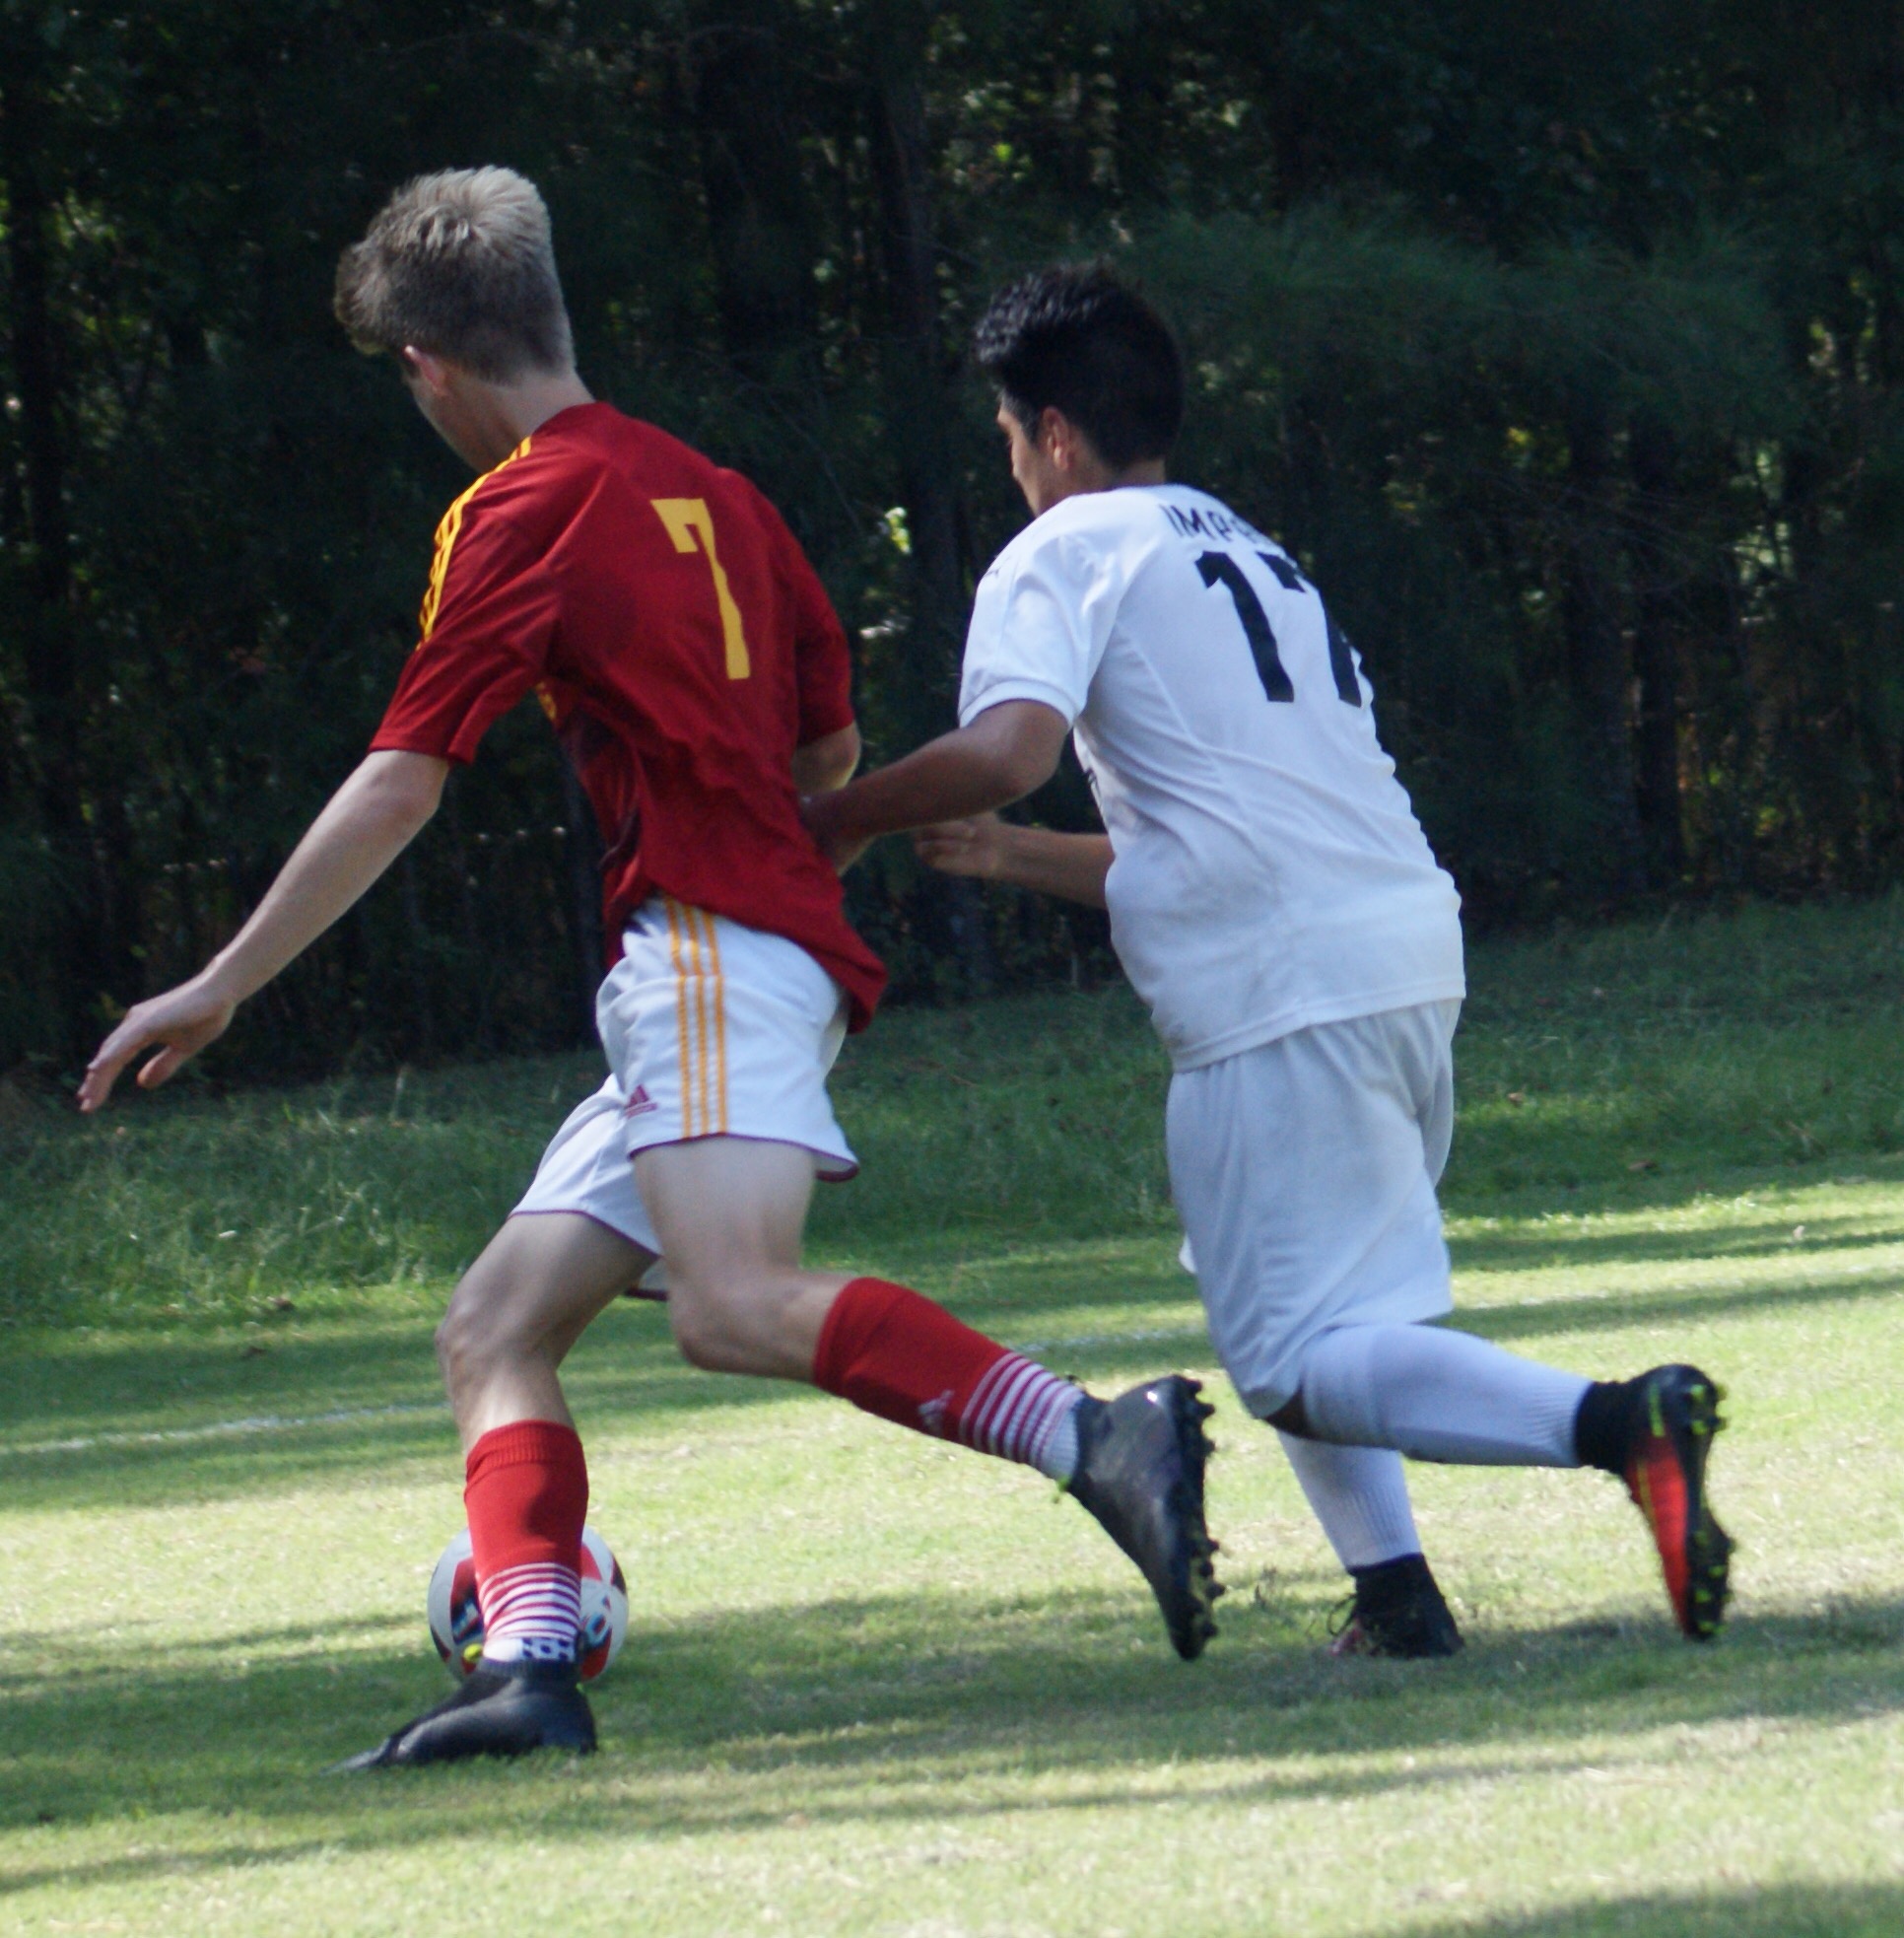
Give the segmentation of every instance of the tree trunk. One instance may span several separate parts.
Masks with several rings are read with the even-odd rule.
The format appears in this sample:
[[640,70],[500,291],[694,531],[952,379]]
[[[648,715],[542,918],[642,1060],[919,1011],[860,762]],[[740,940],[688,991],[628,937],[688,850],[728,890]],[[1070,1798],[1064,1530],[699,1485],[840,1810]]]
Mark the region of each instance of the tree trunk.
[[1598,398],[1577,398],[1569,415],[1570,494],[1563,543],[1566,549],[1564,614],[1573,706],[1584,757],[1582,767],[1596,825],[1595,887],[1617,898],[1633,894],[1644,884],[1629,695],[1631,668],[1621,622],[1616,516],[1610,489],[1610,441],[1605,406]]
[[50,204],[39,171],[45,131],[36,87],[38,62],[30,51],[31,36],[23,36],[0,65],[0,171],[4,171],[8,210],[7,240],[11,323],[9,347],[19,407],[26,489],[26,525],[32,548],[31,582],[40,608],[25,646],[28,694],[42,775],[42,799],[49,827],[77,827],[79,820],[76,782],[75,669],[71,616],[71,543],[66,521],[63,450],[49,301],[48,239]]
[[[959,536],[963,525],[954,466],[938,308],[936,253],[923,98],[918,76],[923,50],[918,18],[906,8],[900,31],[882,35],[885,62],[874,86],[872,159],[879,205],[881,248],[889,325],[884,361],[887,413],[909,524],[912,603],[905,671],[893,711],[908,748],[944,732],[954,724],[957,677],[970,594]],[[983,993],[996,987],[997,973],[980,889],[969,879],[929,874],[920,880],[928,926],[943,926],[948,944],[970,988]]]
[[1639,688],[1637,803],[1649,885],[1657,889],[1670,889],[1684,872],[1685,853],[1679,775],[1677,600],[1671,572],[1661,537],[1668,512],[1675,470],[1675,453],[1670,434],[1655,420],[1643,419],[1633,427],[1631,467],[1643,528],[1627,551],[1636,584],[1634,657]]
[[32,788],[59,885],[56,950],[66,1051],[85,1050],[116,956],[102,916],[113,898],[102,892],[105,859],[96,850],[83,811],[82,725],[71,540],[67,519],[58,371],[50,307],[50,244],[52,198],[41,170],[48,146],[42,45],[32,33],[19,33],[0,42],[0,171],[6,186],[10,328],[7,342],[19,411],[31,565],[26,577],[30,596],[23,654],[27,707],[32,738]]
[[781,10],[769,0],[722,6],[722,21],[704,30],[693,42],[691,84],[722,332],[729,355],[749,377],[765,381],[791,352],[803,352],[815,337],[814,266],[819,249],[787,101],[788,83],[780,36]]
[[884,357],[889,422],[908,520],[913,605],[908,677],[901,715],[914,740],[944,730],[954,692],[968,599],[959,542],[960,517],[947,418],[923,104],[917,77],[906,74],[883,79],[877,90],[873,158],[881,220],[881,252],[890,326]]

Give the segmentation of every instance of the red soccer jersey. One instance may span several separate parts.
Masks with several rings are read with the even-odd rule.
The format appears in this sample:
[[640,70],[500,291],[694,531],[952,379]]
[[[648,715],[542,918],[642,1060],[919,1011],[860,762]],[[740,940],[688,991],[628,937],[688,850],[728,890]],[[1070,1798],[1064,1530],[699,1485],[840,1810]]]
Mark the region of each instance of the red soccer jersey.
[[840,881],[801,825],[790,764],[796,748],[852,724],[848,642],[821,585],[780,516],[754,486],[657,429],[595,402],[558,412],[452,505],[440,526],[417,646],[371,746],[468,761],[491,724],[535,688],[587,792],[605,841],[604,911],[612,957],[629,915],[657,891],[797,942],[849,993],[854,1028],[868,1021],[885,980],[882,965],[844,918]]

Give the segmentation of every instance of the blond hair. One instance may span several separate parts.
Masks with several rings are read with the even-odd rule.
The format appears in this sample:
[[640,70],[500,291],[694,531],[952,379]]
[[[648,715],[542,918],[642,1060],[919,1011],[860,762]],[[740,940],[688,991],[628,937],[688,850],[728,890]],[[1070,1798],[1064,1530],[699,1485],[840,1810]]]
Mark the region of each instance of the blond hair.
[[394,355],[408,345],[443,358],[485,381],[507,382],[536,372],[567,370],[573,361],[571,330],[555,265],[547,209],[534,184],[510,170],[491,167],[439,173],[415,178],[395,192],[359,242],[342,252],[337,275],[333,309],[360,350]]

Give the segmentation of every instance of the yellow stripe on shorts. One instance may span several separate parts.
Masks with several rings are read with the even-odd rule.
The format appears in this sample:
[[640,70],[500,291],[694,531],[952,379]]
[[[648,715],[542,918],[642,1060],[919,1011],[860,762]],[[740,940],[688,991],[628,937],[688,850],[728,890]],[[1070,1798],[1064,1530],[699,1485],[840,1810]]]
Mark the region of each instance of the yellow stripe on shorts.
[[724,1013],[724,977],[721,965],[715,916],[703,912],[713,972],[712,996],[714,1019],[714,1079],[717,1120],[715,1128],[720,1136],[728,1132],[728,1091]]
[[709,1099],[710,1069],[707,971],[699,926],[700,912],[684,904],[683,911],[691,947],[691,975],[694,987],[694,1007],[697,1041],[697,1085],[700,1115],[700,1135],[707,1136],[713,1128]]
[[670,956],[676,979],[677,997],[677,1021],[683,1138],[692,1138],[696,1135],[693,1118],[693,1061],[687,977],[683,961],[681,926],[682,907],[671,898],[663,897],[663,904],[668,926]]
[[715,916],[666,897],[662,898],[669,928],[670,953],[677,983],[677,1025],[680,1059],[684,1139],[728,1133],[728,1091],[724,1005],[724,986]]

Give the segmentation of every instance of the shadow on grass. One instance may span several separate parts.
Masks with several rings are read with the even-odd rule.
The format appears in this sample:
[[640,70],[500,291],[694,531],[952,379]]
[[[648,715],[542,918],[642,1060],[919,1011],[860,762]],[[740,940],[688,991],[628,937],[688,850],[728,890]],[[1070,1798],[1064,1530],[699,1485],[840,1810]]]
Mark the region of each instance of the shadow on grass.
[[1654,1293],[1623,1292],[1597,1297],[1563,1296],[1515,1303],[1463,1304],[1458,1297],[1455,1320],[1462,1328],[1501,1342],[1529,1340],[1551,1335],[1649,1327],[1662,1321],[1683,1320],[1689,1329],[1717,1319],[1832,1305],[1845,1305],[1897,1299],[1904,1290],[1904,1272],[1825,1283],[1700,1289]]
[[1772,1886],[1747,1891],[1718,1890],[1694,1896],[1671,1893],[1548,1908],[1532,1914],[1461,1920],[1436,1926],[1407,1925],[1411,1938],[1891,1938],[1904,1929],[1904,1884],[1814,1883]]
[[1904,1244],[1904,1225],[1875,1229],[1870,1213],[1839,1217],[1804,1217],[1802,1239],[1794,1240],[1792,1217],[1757,1223],[1731,1223],[1673,1231],[1647,1230],[1610,1232],[1571,1227],[1471,1232],[1450,1238],[1458,1270],[1482,1274],[1633,1265],[1779,1257],[1803,1261],[1815,1255]]
[[[260,1351],[242,1336],[133,1339],[44,1350],[0,1369],[0,1413],[14,1445],[0,1444],[0,1479],[15,1509],[139,1505],[188,1497],[208,1499],[419,1461],[454,1462],[454,1434],[441,1397],[427,1321],[377,1321],[270,1336]],[[960,1315],[1103,1387],[1181,1364],[1207,1366],[1212,1358],[1190,1279],[1171,1269],[1124,1268],[1122,1287],[1150,1309],[1126,1336],[1107,1328],[1107,1284],[1090,1253],[1057,1248],[1029,1258],[986,1260],[950,1290]],[[1691,1356],[1699,1327],[1722,1318],[1897,1300],[1904,1292],[1904,1271],[1805,1283],[1746,1285],[1458,1304],[1456,1324],[1503,1344],[1683,1322]],[[786,1384],[699,1373],[679,1359],[659,1309],[630,1301],[599,1323],[571,1361],[569,1384],[585,1431],[612,1430],[618,1420],[784,1404],[799,1392]],[[1629,1240],[1629,1256],[1645,1259],[1653,1233]]]
[[[376,1319],[253,1337],[242,1334],[42,1342],[38,1350],[0,1366],[0,1476],[11,1509],[30,1510],[217,1498],[357,1470],[384,1470],[418,1459],[454,1459],[455,1441],[433,1354],[431,1321]],[[791,1383],[710,1374],[689,1366],[676,1352],[663,1311],[648,1301],[624,1301],[593,1327],[564,1371],[583,1431],[612,1430],[616,1420],[782,1405],[804,1393]],[[955,1292],[957,1310],[1019,1341],[1046,1316],[1103,1304],[1104,1284],[1087,1266],[1039,1264],[1001,1268],[1002,1290]],[[1095,1341],[1093,1366],[1161,1370],[1168,1350],[1142,1338]],[[1190,1279],[1173,1271],[1154,1274],[1154,1285],[1182,1309],[1187,1333],[1201,1342],[1201,1322]],[[1042,1299],[1024,1297],[1026,1283],[1040,1286]]]
[[[637,1631],[595,1696],[605,1754],[583,1765],[552,1761],[330,1780],[320,1770],[441,1696],[442,1675],[403,1624],[359,1624],[359,1646],[344,1656],[319,1652],[335,1632],[299,1627],[107,1661],[55,1635],[27,1639],[34,1674],[11,1673],[5,1693],[0,1826],[100,1826],[160,1817],[243,1818],[229,1847],[168,1859],[173,1869],[275,1862],[313,1848],[392,1849],[462,1834],[476,1811],[488,1838],[666,1838],[772,1829],[794,1807],[815,1824],[933,1823],[1134,1803],[1168,1794],[1243,1805],[1409,1794],[1424,1799],[1447,1785],[1545,1777],[1646,1758],[1656,1733],[1761,1718],[1842,1723],[1904,1712],[1904,1600],[1847,1603],[1822,1616],[1742,1619],[1715,1650],[1691,1650],[1660,1630],[1475,1628],[1465,1657],[1437,1666],[1330,1661],[1290,1605],[1238,1611],[1217,1648],[1193,1667],[1168,1657],[1140,1588],[987,1602],[950,1595],[863,1598],[721,1614]],[[5,1890],[81,1885],[128,1874],[129,1857],[39,1863],[18,1842]]]

